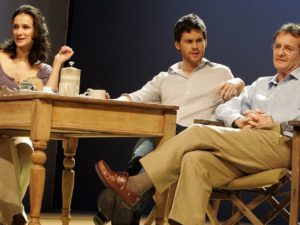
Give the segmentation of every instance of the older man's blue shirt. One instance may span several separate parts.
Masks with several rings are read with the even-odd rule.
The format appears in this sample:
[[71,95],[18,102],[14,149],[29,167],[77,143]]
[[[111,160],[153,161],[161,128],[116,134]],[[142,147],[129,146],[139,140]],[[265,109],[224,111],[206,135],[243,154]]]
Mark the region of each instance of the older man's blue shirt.
[[300,120],[300,66],[283,80],[279,82],[277,80],[277,75],[270,77],[261,77],[251,85],[246,87],[243,93],[238,97],[236,97],[221,105],[216,110],[216,116],[218,120],[223,120],[227,126],[231,126],[236,119],[243,117],[242,112],[249,110],[259,109],[263,110],[266,114],[271,115],[275,123],[281,123],[286,129],[290,129],[286,125],[289,120]]

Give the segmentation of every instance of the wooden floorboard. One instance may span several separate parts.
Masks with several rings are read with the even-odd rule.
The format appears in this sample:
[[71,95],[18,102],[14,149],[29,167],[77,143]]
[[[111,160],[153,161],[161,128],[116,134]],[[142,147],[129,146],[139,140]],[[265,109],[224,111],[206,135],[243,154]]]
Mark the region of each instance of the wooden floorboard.
[[[75,213],[77,214],[72,214],[72,219],[70,223],[70,225],[94,225],[93,220],[93,215],[91,214],[87,214]],[[42,213],[41,216],[41,220],[40,220],[42,225],[56,225],[61,224],[61,221],[60,214],[54,213],[50,213],[44,214],[46,213]]]
[[[77,213],[73,213],[72,216],[72,221],[71,219],[70,225],[94,225],[93,220],[93,214],[87,214]],[[41,216],[41,220],[40,220],[42,225],[61,225],[60,214],[56,213],[42,213]],[[249,225],[251,224],[246,224],[244,223],[240,225]],[[142,220],[140,224],[143,224],[143,220]],[[111,223],[109,223],[106,225],[111,225]],[[206,224],[209,225],[209,223]]]
[[[87,214],[77,213],[73,213],[72,215],[72,219],[70,223],[70,225],[94,225],[93,220],[93,218],[94,214]],[[40,219],[41,225],[60,225],[61,223],[60,214],[56,213],[42,213]],[[142,219],[140,224],[143,224],[144,219]],[[109,223],[105,225],[111,225],[111,223]],[[154,225],[154,223],[152,224]]]

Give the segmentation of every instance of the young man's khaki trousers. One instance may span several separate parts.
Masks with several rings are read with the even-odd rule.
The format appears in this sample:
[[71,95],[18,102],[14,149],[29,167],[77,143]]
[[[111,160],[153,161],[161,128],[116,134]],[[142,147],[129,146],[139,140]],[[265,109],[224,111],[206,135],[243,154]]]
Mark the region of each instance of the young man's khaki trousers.
[[13,215],[22,213],[25,218],[26,218],[23,205],[22,200],[25,194],[29,184],[30,174],[31,160],[31,156],[33,149],[29,138],[18,137],[14,138],[0,137],[0,223],[5,224],[11,224]]
[[146,172],[150,177],[159,192],[163,192],[173,183],[178,180],[178,184],[169,218],[174,220],[184,225],[203,225],[205,221],[205,215],[211,192],[214,187],[222,186],[234,179],[245,174],[249,174],[273,168],[289,167],[290,163],[291,141],[290,139],[281,135],[279,125],[275,125],[269,128],[253,129],[237,129],[211,126],[195,125],[171,139],[140,160]]

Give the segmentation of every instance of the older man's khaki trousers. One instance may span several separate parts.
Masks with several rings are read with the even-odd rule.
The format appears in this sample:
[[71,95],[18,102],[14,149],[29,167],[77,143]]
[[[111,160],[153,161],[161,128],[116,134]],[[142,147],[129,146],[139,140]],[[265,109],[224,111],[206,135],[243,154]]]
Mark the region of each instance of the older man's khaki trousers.
[[173,204],[169,218],[174,220],[184,225],[203,225],[205,221],[205,215],[211,192],[214,187],[222,186],[234,179],[245,174],[249,174],[273,168],[289,167],[290,163],[290,156],[291,140],[281,135],[279,126],[275,125],[269,128],[253,129],[238,129],[210,126],[194,125],[157,148],[157,150],[144,157],[141,162],[146,172],[154,183],[154,185],[159,192],[165,191],[170,185],[176,181],[178,182]]

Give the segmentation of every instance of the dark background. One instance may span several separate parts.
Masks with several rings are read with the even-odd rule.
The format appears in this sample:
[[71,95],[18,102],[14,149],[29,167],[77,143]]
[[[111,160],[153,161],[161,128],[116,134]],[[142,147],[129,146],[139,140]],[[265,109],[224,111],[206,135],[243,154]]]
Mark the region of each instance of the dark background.
[[[51,21],[53,39],[60,38],[65,41],[67,31],[67,42],[75,51],[74,61],[76,67],[82,70],[81,77],[81,93],[89,87],[106,89],[114,99],[124,92],[131,92],[140,88],[143,84],[161,71],[167,70],[169,66],[180,60],[180,56],[174,48],[173,33],[173,27],[178,18],[185,14],[196,13],[205,21],[208,32],[208,45],[205,57],[212,61],[224,64],[230,67],[234,75],[243,79],[248,85],[260,76],[269,76],[275,73],[272,64],[272,56],[271,47],[274,32],[278,29],[281,24],[288,22],[300,22],[300,0],[189,0],[156,0],[148,1],[134,0],[128,1],[116,0],[104,1],[92,0],[88,1],[80,0],[70,0],[69,9],[63,5],[68,1],[43,0],[45,1],[26,1],[35,3],[47,12],[47,18]],[[107,160],[114,169],[123,170],[129,158],[136,139],[80,139],[76,159],[76,176],[72,207],[73,211],[87,211],[92,212],[96,210],[96,197],[103,188],[94,171],[94,163],[101,158]],[[53,197],[53,201],[47,210],[57,210],[61,208],[60,175],[62,160],[61,143],[58,143],[58,149],[56,159],[56,166],[52,173],[55,177]],[[5,13],[11,16],[11,0],[1,0],[0,11],[4,11],[3,7],[9,6]],[[65,18],[59,18],[57,11],[66,10],[60,15],[69,16],[68,30],[65,24]],[[55,33],[54,29],[63,25],[64,29]],[[12,1],[16,5],[25,1]],[[0,25],[4,22],[0,20]],[[56,41],[60,43],[64,41]]]

